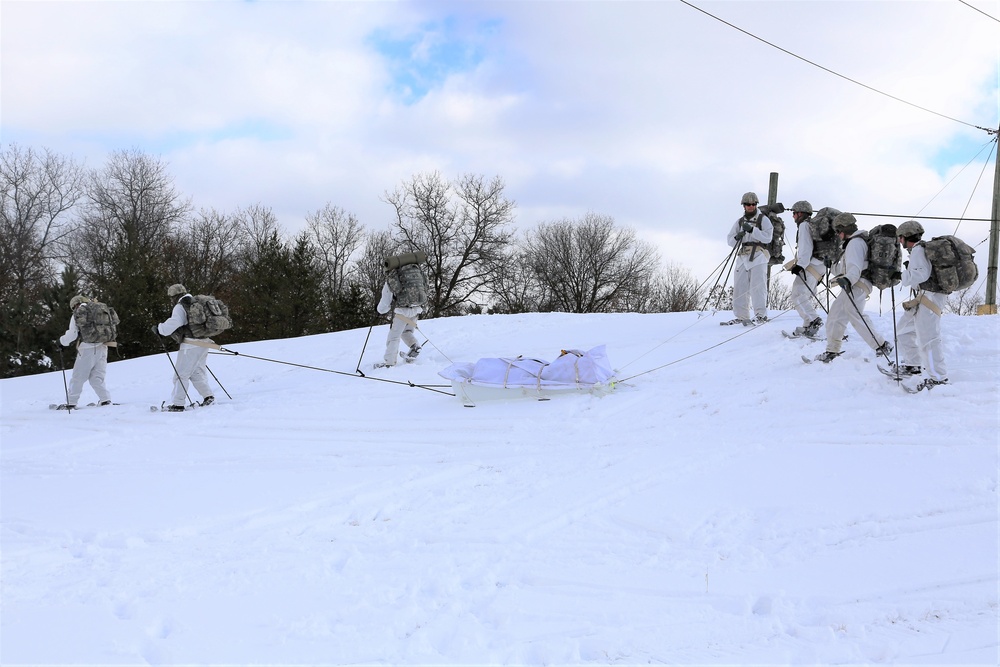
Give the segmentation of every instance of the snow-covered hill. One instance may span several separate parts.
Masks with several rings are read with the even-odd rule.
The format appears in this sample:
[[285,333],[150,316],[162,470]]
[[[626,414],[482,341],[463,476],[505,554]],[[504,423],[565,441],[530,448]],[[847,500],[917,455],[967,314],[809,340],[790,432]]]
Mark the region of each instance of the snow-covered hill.
[[[426,350],[415,364],[375,372],[387,328],[375,327],[361,369],[371,376],[441,387],[422,388],[352,377],[368,330],[230,346],[244,355],[211,355],[209,365],[226,389],[215,406],[180,414],[150,413],[168,395],[172,369],[163,355],[110,364],[107,382],[119,406],[62,413],[47,408],[64,400],[60,373],[2,381],[0,663],[120,664],[217,663],[345,664],[568,663],[841,663],[998,664],[998,415],[1000,318],[945,316],[943,328],[952,384],[910,396],[877,371],[871,351],[853,333],[834,363],[804,365],[799,356],[822,352],[822,343],[786,340],[779,332],[797,325],[792,313],[751,331],[717,326],[722,316],[686,314],[481,316],[421,321]],[[517,354],[551,360],[560,349],[605,345],[621,380],[610,394],[486,402],[467,409],[437,372],[450,363]],[[891,339],[892,317],[874,314],[876,326]]]

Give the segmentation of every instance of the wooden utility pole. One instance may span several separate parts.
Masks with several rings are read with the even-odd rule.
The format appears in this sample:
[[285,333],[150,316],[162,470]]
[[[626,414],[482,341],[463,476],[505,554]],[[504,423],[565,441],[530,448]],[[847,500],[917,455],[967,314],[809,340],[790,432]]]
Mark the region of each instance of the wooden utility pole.
[[992,206],[990,235],[985,305],[979,308],[979,314],[997,314],[997,305],[996,296],[998,261],[998,247],[1000,247],[1000,225],[997,224],[1000,217],[1000,129],[998,129],[997,138],[998,144],[995,150],[995,169]]
[[[777,202],[778,172],[770,172],[769,187],[767,202],[769,207]],[[770,292],[771,264],[769,263],[767,267],[767,282],[768,292]]]

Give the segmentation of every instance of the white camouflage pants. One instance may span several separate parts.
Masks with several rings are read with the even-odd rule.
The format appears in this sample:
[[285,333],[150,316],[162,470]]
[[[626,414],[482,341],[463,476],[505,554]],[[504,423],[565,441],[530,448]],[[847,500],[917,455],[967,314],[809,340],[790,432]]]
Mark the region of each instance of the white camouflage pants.
[[395,365],[399,359],[399,349],[400,339],[409,348],[418,343],[417,339],[413,332],[422,309],[415,307],[401,307],[393,310],[393,318],[386,341],[386,347],[384,357],[384,363],[390,366]]
[[942,348],[941,329],[940,330],[941,316],[933,308],[943,311],[947,302],[947,295],[924,292],[921,297],[930,301],[934,308],[925,303],[919,303],[912,309],[905,310],[897,325],[897,336],[901,365],[921,366],[926,376],[937,381],[947,379],[947,369]]
[[105,381],[107,365],[107,346],[102,343],[81,343],[77,351],[77,355],[69,385],[67,403],[71,405],[77,405],[85,383],[89,381],[100,401],[111,401],[111,396],[105,385]]
[[766,257],[761,258],[761,251],[758,250],[756,261],[752,264],[741,258],[737,259],[734,273],[733,286],[733,311],[736,318],[743,320],[751,320],[750,308],[752,303],[754,316],[767,317],[767,269],[768,263]]
[[[206,364],[209,348],[181,343],[177,356],[175,367],[176,371],[173,379],[172,404],[179,406],[187,405],[188,396],[187,389],[189,381],[204,399],[214,394],[207,380]],[[204,340],[211,342],[208,338]]]
[[868,292],[860,284],[855,284],[850,291],[842,290],[831,306],[827,320],[827,351],[836,353],[841,351],[843,337],[849,322],[861,338],[873,349],[880,347],[885,341],[874,330],[872,322],[864,312],[864,308],[868,297]]
[[804,326],[809,324],[819,316],[816,307],[817,302],[814,296],[818,282],[816,277],[809,270],[804,270],[793,278],[790,296],[794,308],[801,318]]

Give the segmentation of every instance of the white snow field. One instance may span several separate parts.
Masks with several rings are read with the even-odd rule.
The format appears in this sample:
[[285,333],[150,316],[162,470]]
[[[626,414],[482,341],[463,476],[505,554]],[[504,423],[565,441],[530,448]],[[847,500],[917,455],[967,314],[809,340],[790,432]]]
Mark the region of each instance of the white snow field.
[[[374,327],[361,371],[404,385],[354,377],[368,329],[229,346],[245,355],[212,354],[208,365],[229,392],[217,391],[218,404],[179,414],[150,412],[170,395],[171,368],[164,354],[110,364],[107,383],[120,405],[65,413],[47,407],[64,401],[62,373],[2,380],[0,659],[3,665],[32,664],[934,664],[998,664],[998,414],[1000,317],[943,317],[951,384],[910,396],[877,371],[874,355],[852,330],[843,355],[830,365],[800,361],[821,352],[824,344],[781,337],[800,322],[791,312],[755,329],[717,326],[730,313],[653,315],[532,314],[423,320],[419,329],[429,341],[415,363],[372,372],[381,355],[387,327]],[[438,373],[451,363],[520,355],[550,360],[569,347],[585,350],[603,343],[619,380],[612,391],[485,401],[467,408]],[[892,314],[873,312],[875,327],[892,339]],[[89,386],[82,402],[97,400]]]

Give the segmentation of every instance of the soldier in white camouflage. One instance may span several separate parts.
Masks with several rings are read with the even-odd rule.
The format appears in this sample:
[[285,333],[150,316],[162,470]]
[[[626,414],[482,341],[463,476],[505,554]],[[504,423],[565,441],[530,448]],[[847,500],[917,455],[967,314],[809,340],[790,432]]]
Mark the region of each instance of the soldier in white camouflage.
[[[733,307],[734,319],[724,323],[750,326],[768,321],[767,304],[767,270],[770,256],[768,248],[773,236],[773,226],[771,220],[758,209],[759,199],[755,192],[746,192],[741,199],[744,212],[733,225],[726,239],[731,247],[737,248],[733,284]],[[755,315],[751,319],[751,306]]]
[[[427,302],[429,286],[427,278],[421,266],[426,259],[426,254],[419,252],[390,257],[386,261],[386,279],[377,311],[381,314],[387,314],[392,310],[392,320],[387,338],[383,361],[374,365],[376,369],[395,366],[401,355],[406,361],[413,361],[419,353],[421,348],[414,333],[420,315]],[[400,340],[408,346],[408,350],[403,356],[399,351]]]
[[813,256],[814,245],[809,221],[813,213],[813,208],[810,202],[801,199],[792,206],[793,218],[797,226],[796,237],[796,256],[787,265],[794,277],[791,292],[791,300],[794,308],[803,321],[802,325],[794,329],[793,335],[815,337],[823,324],[823,320],[819,317],[817,310],[816,290],[819,280],[823,277],[824,267],[822,261]]
[[111,396],[105,384],[108,346],[108,342],[88,342],[84,340],[75,316],[78,309],[86,308],[92,301],[83,295],[75,295],[70,302],[70,307],[74,314],[70,319],[69,327],[59,341],[62,346],[70,346],[77,340],[77,354],[70,382],[67,389],[67,402],[58,406],[59,410],[71,410],[75,408],[85,385],[88,381],[99,398],[99,406],[111,405]]
[[913,219],[899,225],[897,232],[899,242],[910,254],[901,275],[901,283],[911,289],[913,298],[903,303],[903,313],[897,325],[900,360],[899,366],[890,361],[890,367],[901,376],[924,374],[923,385],[930,386],[948,383],[947,371],[941,336],[941,316],[947,305],[947,294],[932,291],[921,286],[931,277],[931,266],[921,241],[924,231],[922,225]]

